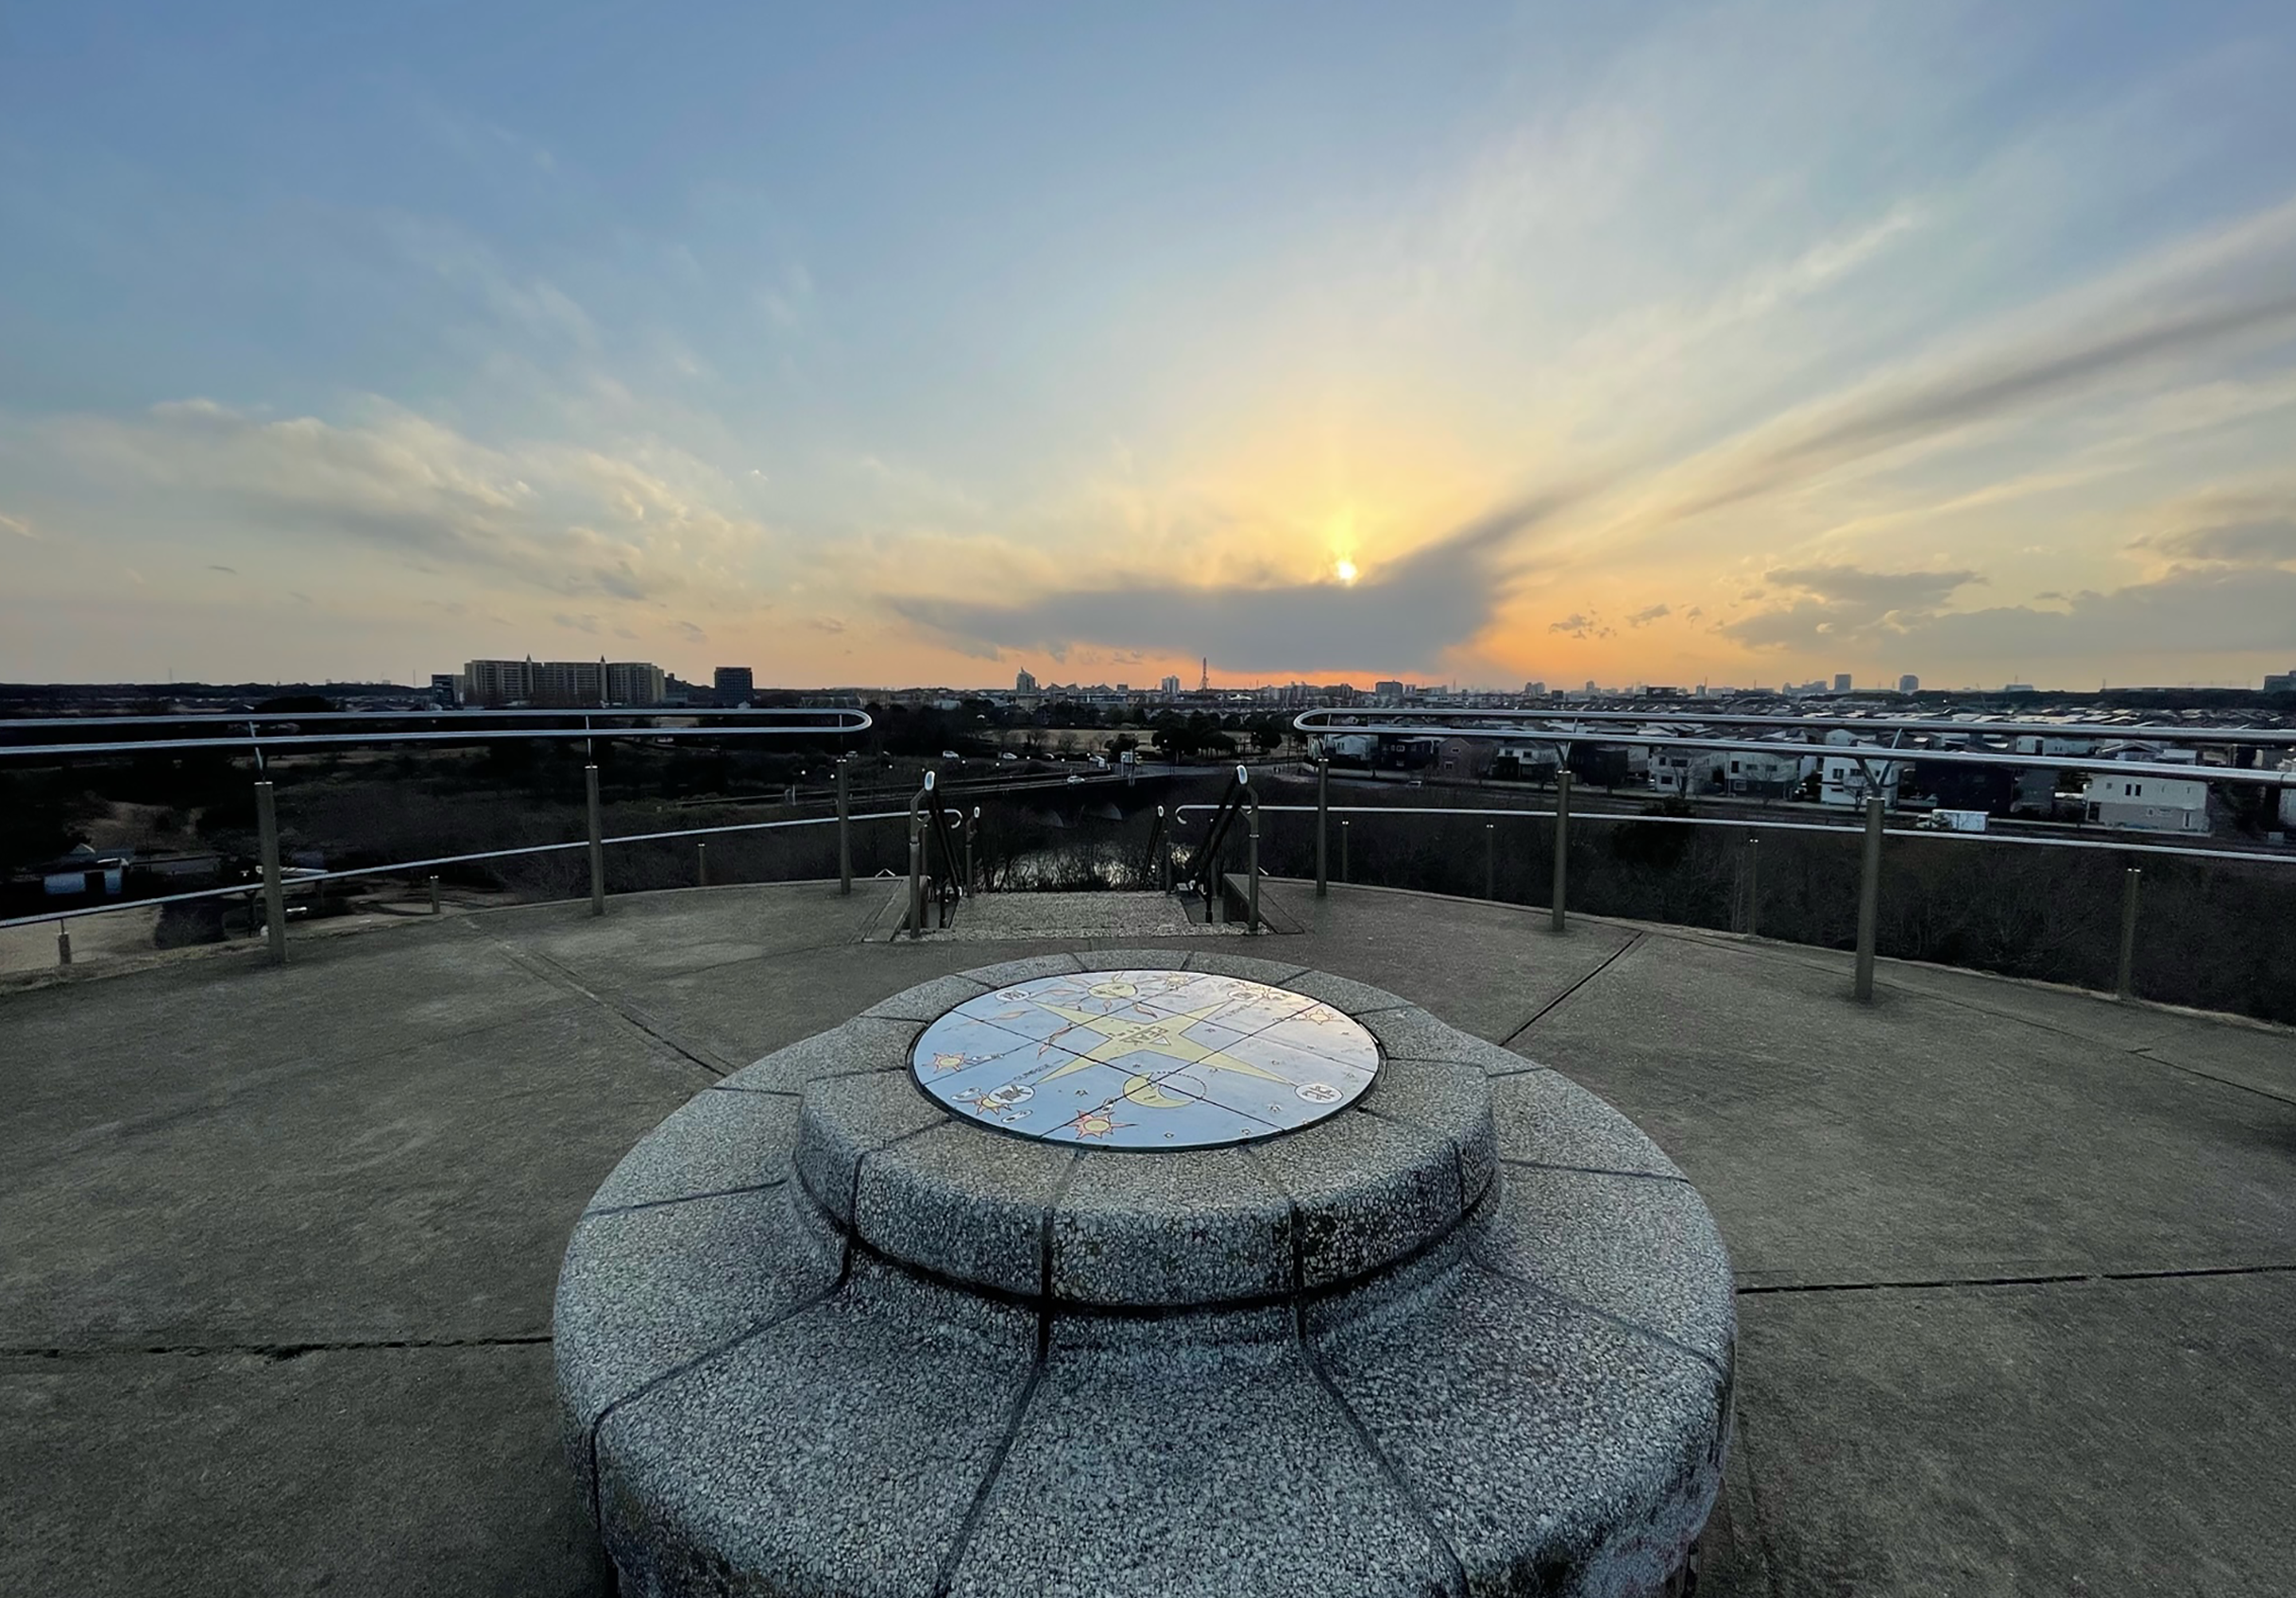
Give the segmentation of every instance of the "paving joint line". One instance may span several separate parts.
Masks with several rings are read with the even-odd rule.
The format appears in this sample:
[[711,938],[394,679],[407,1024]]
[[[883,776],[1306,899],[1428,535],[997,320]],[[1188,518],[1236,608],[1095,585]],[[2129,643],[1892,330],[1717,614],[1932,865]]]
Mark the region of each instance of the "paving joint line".
[[1575,980],[1559,994],[1539,1009],[1526,1022],[1505,1036],[1498,1046],[1508,1048],[1554,1011],[1625,955],[1641,945],[1652,934],[1639,930],[1592,969]]
[[539,1346],[552,1344],[553,1334],[548,1332],[487,1336],[429,1338],[340,1339],[299,1341],[200,1343],[196,1342],[75,1346],[65,1345],[0,1345],[0,1358],[43,1359],[69,1362],[128,1356],[202,1357],[242,1355],[261,1356],[280,1363],[312,1353],[449,1350]]
[[1857,1282],[1739,1284],[1734,1291],[1740,1297],[1974,1287],[2075,1284],[2106,1282],[2137,1282],[2296,1274],[2296,1262],[2238,1266],[2081,1271],[1960,1278],[1934,1278]]
[[722,1080],[739,1067],[718,1057],[705,1046],[689,1046],[647,1012],[627,1002],[592,990],[561,961],[537,950],[519,950],[496,939],[494,945],[515,963],[556,986],[573,992],[673,1052],[715,1079]]

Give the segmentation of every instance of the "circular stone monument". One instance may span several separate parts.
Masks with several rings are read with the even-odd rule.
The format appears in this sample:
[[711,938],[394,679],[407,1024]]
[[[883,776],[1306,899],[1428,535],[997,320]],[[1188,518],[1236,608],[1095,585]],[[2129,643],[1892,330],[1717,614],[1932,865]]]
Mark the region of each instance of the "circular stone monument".
[[1155,951],[1024,960],[928,982],[718,1082],[670,1116],[617,1166],[574,1230],[558,1287],[554,1352],[569,1455],[626,1594],[1674,1593],[1720,1486],[1735,1346],[1731,1272],[1708,1211],[1681,1175],[1629,1122],[1556,1073],[1450,1028],[1391,994],[1317,972],[1218,954]]

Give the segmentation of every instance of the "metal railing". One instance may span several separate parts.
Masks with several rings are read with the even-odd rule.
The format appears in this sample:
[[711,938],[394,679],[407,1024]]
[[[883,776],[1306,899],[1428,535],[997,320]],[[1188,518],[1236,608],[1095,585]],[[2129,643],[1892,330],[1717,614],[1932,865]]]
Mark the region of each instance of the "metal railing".
[[[1658,813],[1587,812],[1574,819],[1604,823],[1732,829],[1747,835],[1748,849],[1741,875],[1744,930],[1755,935],[1759,916],[1758,838],[1762,833],[1815,834],[1861,841],[1853,994],[1862,1001],[1872,998],[1882,876],[1882,846],[1885,839],[1917,840],[1952,845],[2043,848],[2296,867],[2296,855],[2099,839],[2059,839],[2015,834],[1886,827],[1884,801],[1874,795],[1865,801],[1859,824]],[[1486,898],[1495,898],[1495,836],[1489,829],[1497,819],[1553,821],[1550,926],[1557,935],[1568,930],[1568,866],[1573,821],[1571,774],[1565,770],[1557,774],[1556,804],[1551,808],[1432,806],[1333,806],[1321,772],[1315,805],[1271,804],[1254,808],[1270,814],[1313,815],[1316,819],[1315,855],[1320,892],[1331,817],[1341,817],[1341,879],[1349,881],[1348,843],[1352,820],[1360,817],[1473,817],[1486,821]],[[2124,872],[2120,938],[2114,992],[2124,998],[2133,993],[2141,867]],[[1178,805],[1171,817],[1174,829],[1189,824],[1190,812],[1215,811],[1216,826],[1229,806],[1225,799],[1218,805],[1200,803]],[[1258,876],[1255,826],[1252,878]]]
[[2262,749],[2296,748],[2296,729],[2158,727],[1967,722],[1936,720],[1738,716],[1696,712],[1378,710],[1371,712],[1322,708],[1304,711],[1294,719],[1294,729],[1305,737],[1385,736],[1517,743],[1554,749],[1565,764],[1574,743],[1659,750],[1845,759],[1858,765],[1869,787],[1877,784],[1876,771],[1919,763],[2077,772],[2296,789],[2296,770],[2127,760],[2089,754],[2028,754],[1957,744],[1830,743],[1809,738],[1715,738],[1648,730],[1664,723],[1759,726],[1806,734],[1854,729],[1965,740],[1983,735],[2040,736]]
[[[213,749],[253,755],[261,773],[264,749],[437,742],[486,743],[521,740],[582,740],[592,750],[598,739],[844,737],[868,730],[875,723],[865,712],[845,709],[645,710],[613,708],[594,710],[315,712],[0,720],[0,730],[36,729],[66,737],[0,745],[0,756],[61,761],[98,756]],[[284,962],[288,890],[313,891],[331,881],[429,873],[430,903],[437,910],[437,870],[509,858],[587,850],[592,914],[605,910],[605,849],[632,844],[831,824],[838,826],[842,892],[849,893],[851,824],[900,819],[897,810],[853,815],[846,800],[846,758],[838,761],[839,804],[835,816],[790,818],[610,836],[604,832],[597,764],[584,765],[586,836],[580,840],[468,852],[340,869],[288,869],[282,865],[274,785],[264,776],[253,784],[259,838],[259,875],[254,881],[49,910],[0,919],[0,930],[55,923],[59,928],[59,964],[72,963],[68,924],[91,916],[211,900],[262,901],[270,958]],[[509,721],[516,725],[465,725],[451,731],[410,730],[400,726],[352,734],[303,733],[302,722],[387,723],[464,719],[481,722]],[[198,729],[196,737],[115,740],[106,733],[120,726]],[[696,717],[719,723],[691,726],[646,724]],[[697,858],[697,876],[706,880],[706,854]]]

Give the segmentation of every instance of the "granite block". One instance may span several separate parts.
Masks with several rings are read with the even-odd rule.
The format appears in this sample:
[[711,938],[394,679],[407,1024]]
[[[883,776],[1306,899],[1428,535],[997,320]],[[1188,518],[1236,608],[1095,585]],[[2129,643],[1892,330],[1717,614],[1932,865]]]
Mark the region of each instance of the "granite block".
[[921,1026],[909,1019],[860,1017],[777,1051],[713,1084],[713,1090],[802,1094],[808,1083],[819,1078],[907,1068]]
[[1357,1103],[1360,1111],[1430,1130],[1445,1137],[1457,1157],[1462,1207],[1472,1208],[1491,1183],[1498,1157],[1490,1080],[1473,1065],[1441,1061],[1391,1058],[1385,1062],[1369,1094]]
[[1035,1314],[858,1262],[850,1280],[833,1296],[732,1346],[616,1410],[598,1430],[599,1488],[604,1540],[626,1591],[644,1593],[867,1593],[881,1598],[927,1598],[1006,1435],[1035,1359]]
[[792,1171],[791,1156],[799,1101],[788,1096],[752,1093],[723,1094],[704,1091],[676,1110],[625,1155],[588,1202],[592,1212],[762,1185],[786,1180]]
[[1085,969],[1077,956],[1067,953],[1056,953],[1019,959],[968,971],[965,975],[993,988],[1039,978],[1073,974]]
[[1728,1415],[1729,1383],[1704,1360],[1473,1266],[1430,1277],[1400,1314],[1392,1292],[1377,1314],[1353,1315],[1337,1300],[1310,1311],[1310,1342],[1334,1386],[1463,1564],[1470,1592],[1657,1593],[1681,1563],[1719,1491]]
[[1221,950],[1205,949],[1189,952],[1184,966],[1186,970],[1261,982],[1279,987],[1286,987],[1308,969],[1294,962],[1272,960],[1256,957],[1237,955]]
[[855,1210],[856,1230],[864,1242],[896,1260],[943,1276],[1012,1294],[1036,1296],[1043,1288],[1047,1217],[1053,1198],[1080,1154],[1069,1147],[1022,1140],[954,1121],[908,1139],[861,1164]]
[[921,1021],[930,1021],[964,1001],[991,991],[987,985],[968,976],[957,974],[938,978],[913,986],[893,994],[862,1012],[864,1017]]
[[1491,1080],[1490,1094],[1501,1159],[1570,1168],[1607,1170],[1682,1180],[1682,1173],[1637,1126],[1599,1097],[1557,1072],[1544,1071]]
[[1409,1001],[1388,991],[1369,984],[1310,969],[1284,985],[1354,1015],[1372,1012],[1408,1007]]
[[562,1264],[553,1310],[553,1350],[563,1433],[570,1460],[587,1493],[591,1463],[590,1432],[601,1413],[662,1375],[826,1291],[839,1278],[842,1241],[791,1183],[766,1191],[720,1196],[587,1216],[577,1224]]
[[1442,1591],[1450,1563],[1422,1522],[1401,1499],[1303,1359],[1287,1312],[1246,1316],[1192,1316],[1146,1322],[1063,1317],[1055,1321],[1046,1368],[948,1590],[957,1598],[1091,1598],[1115,1592],[1215,1598],[1327,1598]]
[[1240,1148],[1220,1148],[1164,1153],[1088,1152],[1053,1216],[1051,1284],[1055,1298],[1082,1303],[1174,1306],[1228,1301],[1288,1291],[1295,1272],[1291,1202]]
[[857,1176],[864,1160],[886,1147],[949,1120],[947,1114],[919,1091],[909,1074],[905,1071],[817,1079],[807,1088],[795,1140],[794,1162],[798,1177],[814,1198],[840,1225],[851,1226]]
[[1687,1346],[1726,1370],[1730,1367],[1735,1331],[1735,1284],[1726,1251],[1707,1205],[1688,1183],[1638,1177],[1520,1167],[1508,1172],[1501,1203],[1470,1246],[1474,1259],[1489,1269],[1545,1287]]
[[1456,1225],[1461,1212],[1458,1163],[1451,1140],[1436,1132],[1351,1111],[1301,1131],[1250,1147],[1252,1157],[1295,1203],[1301,1287],[1318,1290],[1353,1280],[1414,1251]]

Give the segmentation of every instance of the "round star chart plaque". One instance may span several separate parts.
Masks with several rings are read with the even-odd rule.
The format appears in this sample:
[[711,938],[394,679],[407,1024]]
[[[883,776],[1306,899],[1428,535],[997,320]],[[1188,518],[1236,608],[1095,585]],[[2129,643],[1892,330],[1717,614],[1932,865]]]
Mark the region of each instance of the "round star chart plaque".
[[1197,1148],[1255,1141],[1311,1125],[1343,1110],[1369,1088],[1380,1067],[1376,1042],[1360,1024],[1317,999],[1259,982],[1208,974],[1140,969],[1080,973],[1025,981],[970,999],[931,1023],[916,1044],[911,1067],[923,1091],[959,1115],[1010,1133],[1054,1142],[1135,1150]]

